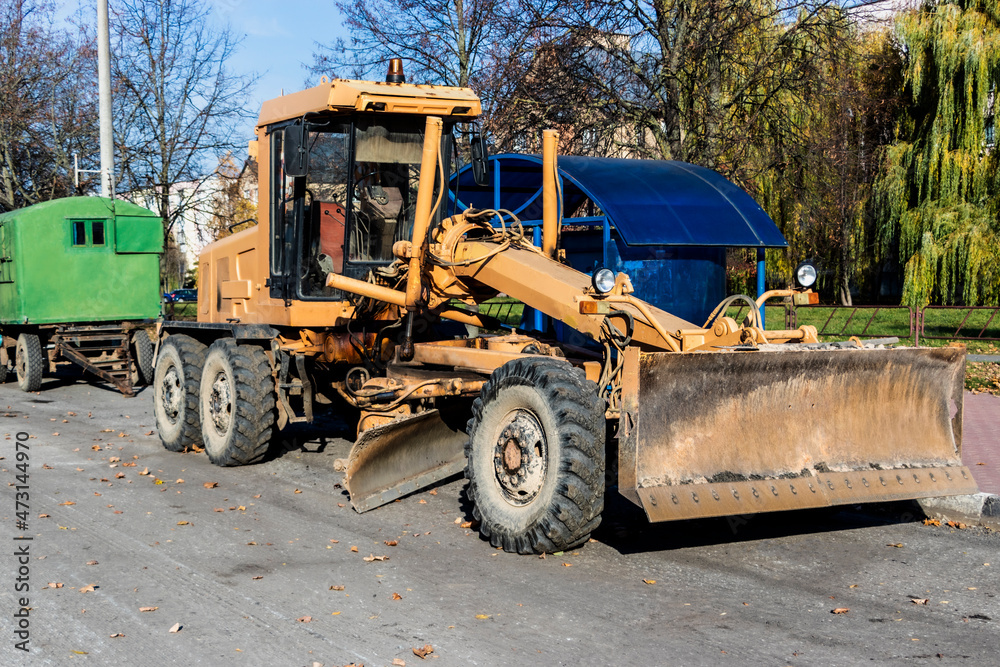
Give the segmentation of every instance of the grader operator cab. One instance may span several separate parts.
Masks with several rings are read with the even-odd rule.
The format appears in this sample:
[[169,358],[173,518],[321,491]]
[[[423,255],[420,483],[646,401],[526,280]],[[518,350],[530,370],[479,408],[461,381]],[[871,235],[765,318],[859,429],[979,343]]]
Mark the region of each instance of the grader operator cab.
[[[637,299],[628,275],[598,269],[590,276],[559,262],[559,195],[554,132],[545,132],[543,155],[544,231],[540,248],[530,242],[510,212],[472,209],[445,215],[456,128],[477,118],[481,103],[469,89],[405,84],[396,63],[386,83],[336,80],[264,103],[252,148],[260,166],[259,224],[206,247],[200,259],[198,322],[167,322],[162,326],[154,382],[155,413],[162,443],[173,451],[202,445],[215,465],[242,465],[262,459],[275,432],[290,422],[311,421],[316,403],[358,415],[357,438],[344,464],[353,507],[363,512],[464,470],[479,529],[495,546],[522,553],[558,551],[584,542],[601,520],[609,455],[619,491],[657,521],[969,493],[977,488],[960,458],[964,352],[958,349],[915,349],[820,343],[812,326],[785,331],[763,330],[757,309],[771,296],[792,296],[793,290],[770,292],[753,301],[750,317],[740,324],[720,309],[701,327]],[[470,336],[450,322],[497,332],[500,323],[478,313],[478,305],[503,292],[589,339],[588,345],[571,345],[526,332]]]

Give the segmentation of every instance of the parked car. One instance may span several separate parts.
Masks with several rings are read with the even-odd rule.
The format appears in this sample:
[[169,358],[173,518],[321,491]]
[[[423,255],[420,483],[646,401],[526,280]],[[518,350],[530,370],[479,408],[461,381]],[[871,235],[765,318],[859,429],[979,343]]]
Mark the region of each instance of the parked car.
[[197,302],[197,289],[178,289],[164,295],[165,302],[172,303]]

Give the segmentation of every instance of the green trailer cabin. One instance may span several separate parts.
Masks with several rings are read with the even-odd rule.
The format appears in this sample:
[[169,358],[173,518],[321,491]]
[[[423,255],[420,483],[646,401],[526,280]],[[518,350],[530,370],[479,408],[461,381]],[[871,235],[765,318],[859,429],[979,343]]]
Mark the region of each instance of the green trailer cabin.
[[155,213],[128,202],[98,197],[72,197],[46,202],[0,215],[0,331],[3,335],[3,375],[10,357],[14,356],[21,389],[34,390],[40,385],[42,366],[52,370],[59,361],[71,361],[115,384],[128,395],[132,393],[125,376],[141,381],[142,372],[129,371],[147,347],[140,340],[138,352],[135,337],[149,339],[136,323],[160,317],[161,307],[159,283],[159,256],[164,248],[161,220]]
[[159,216],[148,210],[127,202],[97,197],[72,197],[42,203],[0,215],[0,324],[35,324],[150,319],[159,317],[161,305],[159,285],[159,258],[163,245],[163,233]]

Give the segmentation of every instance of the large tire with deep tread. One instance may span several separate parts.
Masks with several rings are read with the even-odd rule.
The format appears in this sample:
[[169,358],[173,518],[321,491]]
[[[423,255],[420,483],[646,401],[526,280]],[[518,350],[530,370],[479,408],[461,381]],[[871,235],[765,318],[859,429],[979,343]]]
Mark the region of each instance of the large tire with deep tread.
[[588,381],[583,372],[563,361],[525,358],[509,362],[494,371],[473,405],[473,416],[468,425],[469,440],[466,446],[468,493],[481,533],[493,546],[520,553],[550,553],[575,547],[586,541],[599,524],[604,502],[605,480],[605,428],[604,405],[593,382]]
[[29,392],[37,391],[41,385],[44,362],[38,335],[23,333],[17,338],[15,364],[19,386],[22,391]]
[[234,466],[252,464],[262,459],[268,450],[276,417],[276,402],[275,387],[269,360],[262,347],[248,345],[238,345],[234,339],[221,339],[212,344],[206,356],[201,384],[199,404],[202,426],[202,438],[211,463],[222,466]]
[[152,383],[154,375],[153,360],[153,347],[147,331],[143,329],[138,329],[132,334],[131,345],[132,362],[130,370],[132,383],[133,386],[147,385]]
[[153,378],[153,389],[154,413],[161,442],[167,450],[178,452],[201,445],[202,434],[199,413],[199,389],[207,346],[187,335],[175,334],[167,337],[161,344]]

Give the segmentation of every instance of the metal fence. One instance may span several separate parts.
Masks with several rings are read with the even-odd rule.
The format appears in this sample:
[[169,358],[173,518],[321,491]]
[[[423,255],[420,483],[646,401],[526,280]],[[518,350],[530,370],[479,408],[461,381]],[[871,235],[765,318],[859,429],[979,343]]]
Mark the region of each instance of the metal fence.
[[[793,306],[789,304],[768,305],[768,322],[774,322],[776,314],[783,315],[785,329],[795,329],[801,324],[815,325],[819,336],[869,338],[896,337],[919,347],[920,339],[967,341],[1000,341],[1000,307],[988,306],[927,306],[918,310],[905,306],[860,305],[856,306]],[[730,311],[730,315],[740,322],[746,309],[742,307]]]

